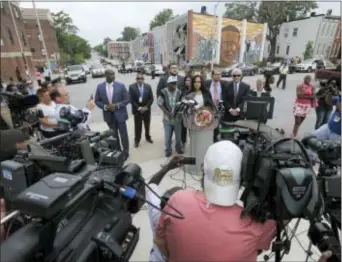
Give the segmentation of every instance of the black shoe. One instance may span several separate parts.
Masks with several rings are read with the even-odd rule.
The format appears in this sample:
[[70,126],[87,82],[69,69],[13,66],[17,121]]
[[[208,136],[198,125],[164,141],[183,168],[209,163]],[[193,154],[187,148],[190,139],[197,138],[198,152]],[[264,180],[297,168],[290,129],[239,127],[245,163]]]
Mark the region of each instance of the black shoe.
[[167,158],[171,157],[172,155],[172,153],[166,153],[165,156]]
[[152,144],[153,144],[153,140],[151,138],[147,138],[149,139],[146,139],[146,141]]
[[135,148],[139,147],[139,142],[135,142],[134,146]]

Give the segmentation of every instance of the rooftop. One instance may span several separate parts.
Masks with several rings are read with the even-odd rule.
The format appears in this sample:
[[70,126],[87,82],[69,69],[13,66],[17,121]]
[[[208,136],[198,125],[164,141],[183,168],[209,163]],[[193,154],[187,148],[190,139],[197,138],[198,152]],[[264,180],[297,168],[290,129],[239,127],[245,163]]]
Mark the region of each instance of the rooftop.
[[[47,20],[53,23],[53,21],[50,10],[48,9],[35,9],[37,10],[38,18],[41,20]],[[23,19],[31,20],[32,19],[36,20],[36,13],[34,9],[32,8],[21,8],[22,14]]]

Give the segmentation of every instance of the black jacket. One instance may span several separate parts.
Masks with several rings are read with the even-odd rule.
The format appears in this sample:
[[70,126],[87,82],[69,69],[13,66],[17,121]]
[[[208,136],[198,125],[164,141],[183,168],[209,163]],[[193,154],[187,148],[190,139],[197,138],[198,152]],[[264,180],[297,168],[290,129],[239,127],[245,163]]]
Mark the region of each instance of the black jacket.
[[[161,77],[157,86],[157,89],[156,91],[157,99],[160,95],[160,93],[163,88],[167,87],[167,82],[169,75],[164,75],[166,76]],[[177,88],[181,91],[182,91],[182,93],[185,88],[184,77],[179,75],[177,75],[177,80],[178,80],[177,84]]]
[[235,116],[231,115],[229,111],[232,107],[234,109],[238,108],[242,108],[243,103],[244,101],[244,97],[248,96],[250,93],[250,86],[244,82],[240,82],[239,84],[238,93],[235,100],[234,91],[234,82],[232,81],[228,83],[225,93],[224,91],[222,94],[223,98],[222,98],[226,110],[225,121],[237,121],[239,118],[239,116]]
[[142,102],[139,101],[140,97],[140,92],[137,83],[133,84],[129,86],[129,91],[130,99],[132,107],[132,114],[135,114],[139,112],[138,109],[140,107],[146,107],[149,109],[145,113],[149,112],[150,114],[152,103],[153,105],[154,98],[151,86],[148,84],[144,83],[143,86],[144,92],[143,90],[143,95]]
[[[270,97],[271,96],[270,92],[266,91],[265,91],[261,93],[261,97]],[[257,94],[257,91],[253,90],[251,90],[249,94],[251,96],[255,96],[256,98]]]

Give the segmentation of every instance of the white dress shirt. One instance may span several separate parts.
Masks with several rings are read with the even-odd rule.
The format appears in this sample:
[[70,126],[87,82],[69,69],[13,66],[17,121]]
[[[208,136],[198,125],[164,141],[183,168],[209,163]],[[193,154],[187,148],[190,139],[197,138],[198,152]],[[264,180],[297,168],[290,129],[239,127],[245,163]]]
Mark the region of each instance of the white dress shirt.
[[[217,83],[218,99],[221,100],[222,98],[222,90],[221,83],[219,80]],[[213,100],[215,99],[214,92],[214,81],[211,81],[210,92]]]
[[113,85],[114,85],[113,81],[112,83],[107,83],[106,81],[106,89],[107,97],[109,101],[109,103],[112,103],[113,94],[114,90]]
[[[46,117],[48,121],[52,122],[57,121],[56,116],[55,109],[56,111],[56,105],[53,101],[48,105],[41,103],[37,105],[37,109],[41,110],[44,116],[45,117]],[[40,124],[40,129],[46,132],[53,132],[56,130],[52,127],[46,126],[42,124]]]

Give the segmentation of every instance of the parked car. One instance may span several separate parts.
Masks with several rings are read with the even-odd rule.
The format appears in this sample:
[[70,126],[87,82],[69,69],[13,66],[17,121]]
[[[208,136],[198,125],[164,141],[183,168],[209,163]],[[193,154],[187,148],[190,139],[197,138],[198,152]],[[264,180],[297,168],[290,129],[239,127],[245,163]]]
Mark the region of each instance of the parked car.
[[236,63],[222,70],[222,76],[225,77],[231,77],[231,74],[232,72],[235,68],[239,68],[244,76],[252,76],[258,73],[258,67],[254,65],[245,63]]
[[128,73],[132,73],[133,71],[132,65],[125,65],[125,71],[122,66],[123,65],[121,65],[118,70],[118,72],[123,74]]
[[84,70],[87,75],[90,74],[90,70],[88,66],[84,64],[82,64],[82,66]]
[[91,65],[90,70],[90,71],[92,78],[100,77],[104,77],[105,75],[105,67],[103,65],[99,64],[94,64],[96,65]]
[[81,82],[86,83],[87,79],[87,77],[82,65],[70,65],[72,66],[67,66],[66,71],[66,83],[69,84],[73,83],[74,82]]
[[323,60],[321,59],[309,59],[297,64],[295,68],[296,72],[305,72],[309,73],[314,71],[317,70],[321,69],[325,69],[325,64]]
[[272,75],[279,74],[279,70],[281,65],[281,62],[277,62],[275,63],[274,63],[261,69],[261,73],[266,74],[270,74]]
[[336,81],[337,86],[339,86],[340,88],[341,82],[341,64],[334,69],[322,69],[316,70],[315,75],[315,81],[317,86],[325,85],[331,81]]
[[156,64],[154,65],[155,69],[155,75],[158,76],[164,75],[165,73],[163,69],[163,65],[161,64]]

